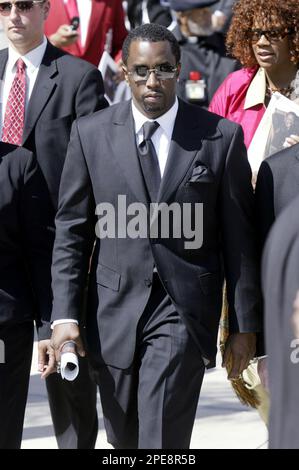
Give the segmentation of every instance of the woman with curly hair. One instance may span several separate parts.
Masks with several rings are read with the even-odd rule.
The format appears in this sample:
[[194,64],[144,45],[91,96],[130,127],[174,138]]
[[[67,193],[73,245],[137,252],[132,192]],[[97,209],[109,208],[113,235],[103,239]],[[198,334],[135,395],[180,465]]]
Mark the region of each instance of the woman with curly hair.
[[[234,7],[234,14],[227,38],[227,47],[231,55],[240,61],[244,68],[229,75],[215,94],[210,105],[210,110],[240,124],[243,128],[246,145],[248,148],[273,93],[277,91],[292,100],[299,98],[299,75],[298,71],[299,57],[299,0],[250,0],[239,0]],[[288,141],[289,146],[299,142],[299,136],[292,136]]]

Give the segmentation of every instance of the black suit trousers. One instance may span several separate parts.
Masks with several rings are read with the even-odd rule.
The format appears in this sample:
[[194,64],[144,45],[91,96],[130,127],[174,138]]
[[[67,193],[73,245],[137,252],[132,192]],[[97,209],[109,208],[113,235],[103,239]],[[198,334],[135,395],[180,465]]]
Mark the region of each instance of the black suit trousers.
[[50,375],[46,380],[46,384],[48,395],[51,414],[58,446],[61,449],[93,449],[96,441],[98,429],[98,422],[96,405],[97,395],[97,386],[92,380],[89,374],[89,366],[87,357],[81,358],[79,355],[79,366],[80,372],[77,378],[72,382],[66,380],[62,380],[61,376],[57,374]]
[[164,449],[189,448],[192,430],[200,391],[204,373],[204,366],[200,353],[160,282],[158,275],[154,273],[154,280],[150,297],[139,323],[137,331],[137,339],[134,362],[129,369],[122,370],[107,366],[95,367],[94,374],[99,386],[108,441],[116,448]]
[[0,449],[19,449],[21,445],[24,417],[28,391],[33,344],[33,322],[29,321],[24,323],[0,326],[0,340],[3,341],[5,354],[3,363],[3,358],[1,358],[0,369]]

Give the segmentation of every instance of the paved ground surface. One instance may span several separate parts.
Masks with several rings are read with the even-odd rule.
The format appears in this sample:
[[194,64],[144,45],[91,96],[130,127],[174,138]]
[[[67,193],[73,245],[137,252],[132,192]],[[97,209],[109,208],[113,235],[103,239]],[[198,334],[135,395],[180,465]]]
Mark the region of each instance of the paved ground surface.
[[[267,429],[260,419],[256,411],[243,406],[235,396],[226,377],[224,370],[219,365],[217,368],[206,373],[197,412],[191,443],[191,448],[200,449],[246,449],[267,448]],[[54,436],[46,394],[45,385],[37,373],[36,347],[35,346],[31,375],[28,405],[26,412],[22,448],[26,449],[52,449],[57,448],[56,441]],[[111,448],[106,440],[99,399],[99,418],[100,428],[96,448]]]

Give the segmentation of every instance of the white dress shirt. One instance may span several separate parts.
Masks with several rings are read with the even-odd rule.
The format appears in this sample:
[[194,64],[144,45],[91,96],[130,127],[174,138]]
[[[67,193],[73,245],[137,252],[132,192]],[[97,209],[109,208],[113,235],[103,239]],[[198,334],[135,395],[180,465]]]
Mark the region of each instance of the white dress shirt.
[[[80,21],[80,23],[81,43],[84,48],[85,45],[91,16],[92,8],[92,0],[77,0],[77,3]],[[68,0],[64,0],[65,5],[66,4]]]
[[159,163],[161,177],[163,177],[164,172],[168,156],[175,121],[178,109],[178,99],[176,98],[175,102],[171,108],[164,114],[158,118],[154,119],[150,119],[140,112],[136,107],[132,100],[132,110],[135,126],[135,130],[137,146],[142,142],[144,138],[143,134],[142,127],[146,121],[155,121],[159,123],[159,126],[153,135],[151,139],[155,148]]
[[23,56],[19,53],[10,45],[8,49],[8,60],[6,66],[0,91],[0,111],[1,115],[0,124],[0,137],[2,134],[2,130],[7,102],[12,84],[17,70],[16,63],[21,56],[26,66],[26,85],[25,108],[25,119],[26,117],[26,111],[38,73],[47,45],[46,37],[44,37],[42,44]]

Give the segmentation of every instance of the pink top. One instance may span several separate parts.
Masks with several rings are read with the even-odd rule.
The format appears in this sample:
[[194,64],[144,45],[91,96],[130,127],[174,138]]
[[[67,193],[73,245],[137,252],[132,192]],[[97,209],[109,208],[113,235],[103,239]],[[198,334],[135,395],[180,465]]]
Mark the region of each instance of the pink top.
[[245,100],[247,91],[258,69],[255,67],[253,68],[245,68],[232,73],[228,76],[216,92],[209,106],[209,110],[230,120],[241,125],[244,132],[244,139],[246,147],[248,148],[255,132],[265,112],[265,107],[264,103],[259,103],[249,108],[244,109]]

